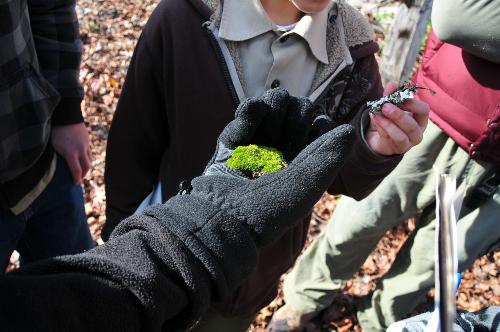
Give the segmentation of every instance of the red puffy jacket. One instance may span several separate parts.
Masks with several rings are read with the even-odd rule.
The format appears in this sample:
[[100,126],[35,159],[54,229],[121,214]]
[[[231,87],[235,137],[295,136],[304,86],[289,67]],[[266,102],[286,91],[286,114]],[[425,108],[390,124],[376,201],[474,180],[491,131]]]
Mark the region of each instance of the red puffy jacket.
[[423,57],[421,66],[415,78],[416,83],[437,92],[433,97],[427,90],[421,90],[418,95],[420,99],[428,103],[431,108],[430,119],[467,152],[472,159],[488,161],[500,166],[500,64],[487,61],[465,52],[460,48],[443,42],[431,31]]

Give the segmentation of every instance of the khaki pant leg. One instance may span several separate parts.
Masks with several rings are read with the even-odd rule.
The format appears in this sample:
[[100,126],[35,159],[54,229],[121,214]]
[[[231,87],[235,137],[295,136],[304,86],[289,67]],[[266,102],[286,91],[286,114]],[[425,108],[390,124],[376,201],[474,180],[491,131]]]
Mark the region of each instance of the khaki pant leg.
[[[430,288],[434,286],[435,242],[435,208],[433,203],[424,211],[416,230],[410,237],[399,253],[389,272],[380,280],[374,293],[365,302],[358,311],[358,319],[364,331],[384,331],[390,324],[402,319],[415,308]],[[500,212],[499,195],[498,191],[491,199],[472,211],[468,211],[464,208],[457,225],[457,238],[459,266],[460,271],[466,269],[475,259],[494,247],[498,247],[500,230],[498,223],[500,219]],[[456,176],[459,183],[465,181],[469,184],[468,194],[492,170],[492,165],[485,163],[478,163],[469,159],[466,153],[460,150],[452,156],[447,164],[453,166],[448,169],[448,173]]]
[[500,188],[497,188],[495,194],[486,202],[482,204],[476,209],[468,213],[460,219],[457,225],[458,261],[458,267],[460,271],[468,269],[474,262],[478,258],[500,247]]
[[[367,297],[358,307],[357,317],[363,331],[374,332],[378,331],[383,332],[392,323],[401,319],[415,307],[433,284],[434,280],[434,255],[435,233],[435,220],[422,221],[423,215],[420,221],[428,223],[421,227],[411,235],[399,253],[389,272],[382,277],[371,297]],[[435,213],[429,213],[433,217]]]

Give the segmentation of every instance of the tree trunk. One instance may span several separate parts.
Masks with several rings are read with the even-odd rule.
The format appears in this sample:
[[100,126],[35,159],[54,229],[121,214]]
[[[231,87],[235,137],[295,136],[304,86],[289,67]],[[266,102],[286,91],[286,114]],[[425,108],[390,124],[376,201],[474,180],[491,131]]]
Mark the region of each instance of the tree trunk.
[[411,78],[412,71],[420,49],[422,41],[425,35],[427,23],[429,23],[432,6],[432,0],[416,0],[412,1],[406,1],[407,5],[402,4],[395,18],[395,21],[387,37],[382,54],[380,70],[384,85],[388,82],[395,81],[401,84]]

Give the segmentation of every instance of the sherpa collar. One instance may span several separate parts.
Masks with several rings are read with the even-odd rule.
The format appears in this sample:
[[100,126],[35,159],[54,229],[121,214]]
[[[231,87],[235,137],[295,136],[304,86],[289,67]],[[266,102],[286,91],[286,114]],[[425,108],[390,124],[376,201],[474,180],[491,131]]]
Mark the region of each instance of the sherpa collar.
[[[260,0],[249,0],[245,1],[237,0],[225,0],[223,6],[219,31],[219,37],[225,40],[234,41],[238,42],[248,40],[266,32],[278,30],[278,26],[271,21],[261,4]],[[294,33],[302,37],[307,43],[312,53],[318,61],[328,64],[328,57],[326,47],[326,37],[329,7],[327,7],[322,12],[312,15],[306,15],[302,17],[293,29],[285,34]]]

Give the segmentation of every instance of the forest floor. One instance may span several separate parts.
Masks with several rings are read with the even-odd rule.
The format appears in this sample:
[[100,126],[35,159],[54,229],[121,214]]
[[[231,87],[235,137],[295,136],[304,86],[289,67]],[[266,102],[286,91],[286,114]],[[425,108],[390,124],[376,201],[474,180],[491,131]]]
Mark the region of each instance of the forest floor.
[[[94,156],[93,167],[83,183],[85,194],[85,207],[89,226],[96,241],[101,242],[100,231],[105,220],[104,163],[107,137],[109,128],[136,42],[150,14],[160,0],[127,0],[115,1],[93,0],[78,0],[77,8],[85,50],[82,61],[80,78],[85,90],[85,98],[82,105],[91,140],[92,151]],[[355,299],[370,293],[374,288],[377,281],[389,268],[401,246],[415,227],[415,218],[386,233],[358,273],[349,280],[332,305],[318,321],[319,325],[318,331],[361,331],[356,319]],[[477,310],[488,305],[500,305],[500,250],[477,260],[471,268],[464,273],[457,299],[457,306],[462,309]],[[379,0],[351,0],[350,2],[359,7],[373,22],[379,42],[383,43],[384,32],[390,25],[397,6],[393,1]],[[310,244],[327,222],[338,200],[334,197],[325,194],[315,207],[307,243]],[[250,330],[260,332],[264,330],[273,312],[284,303],[281,290],[276,299],[260,312]],[[419,306],[416,312],[423,311],[432,307],[432,290]],[[13,254],[9,270],[17,265],[17,255]]]

